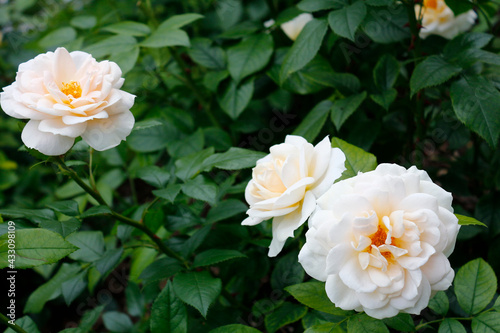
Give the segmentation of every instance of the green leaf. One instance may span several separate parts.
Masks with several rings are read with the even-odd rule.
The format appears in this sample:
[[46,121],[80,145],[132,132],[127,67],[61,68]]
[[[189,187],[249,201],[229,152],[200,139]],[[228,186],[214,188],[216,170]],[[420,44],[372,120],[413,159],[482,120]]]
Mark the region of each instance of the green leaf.
[[410,80],[411,95],[413,95],[421,89],[438,85],[445,82],[454,76],[461,72],[461,68],[450,63],[440,56],[432,55],[416,66]]
[[469,0],[445,0],[446,5],[452,10],[454,15],[457,16],[468,11],[473,9],[474,8],[473,3]]
[[[40,332],[35,322],[28,316],[25,316],[15,320],[15,325],[21,327],[25,331],[31,333],[40,333]],[[4,331],[4,333],[14,333],[17,332],[10,328],[9,328]]]
[[[9,257],[9,239],[15,239],[15,257],[14,266],[19,269],[36,267],[40,265],[54,263],[65,257],[69,254],[74,252],[77,248],[63,239],[60,234],[44,229],[22,229],[14,231],[16,233],[6,233],[0,237],[0,269],[8,267],[12,262],[14,258]],[[15,235],[15,238],[9,238],[9,235]]]
[[350,96],[346,98],[334,101],[331,110],[331,119],[337,130],[339,130],[343,124],[358,108],[365,99],[367,95],[366,92],[362,92],[362,93]]
[[175,293],[182,301],[194,307],[206,318],[207,313],[210,305],[214,303],[220,293],[222,288],[222,284],[220,279],[212,277],[208,271],[203,271],[201,272],[195,272],[181,273],[176,276],[173,281],[173,285]]
[[60,46],[72,41],[76,39],[77,35],[76,30],[71,27],[62,27],[49,33],[42,38],[38,41],[38,45],[43,48],[46,49],[56,46]]
[[83,51],[90,53],[94,58],[100,58],[112,54],[127,52],[133,50],[137,45],[137,41],[134,37],[125,35],[116,35],[104,39],[96,43],[89,46],[85,47]]
[[330,12],[328,16],[328,21],[331,28],[335,33],[341,36],[349,39],[353,41],[355,40],[355,34],[359,26],[365,17],[367,13],[367,9],[363,0],[358,0],[351,4],[346,6],[341,9],[335,10]]
[[176,296],[172,284],[169,280],[166,285],[155,300],[152,306],[150,323],[151,333],[183,333],[187,332],[187,313],[184,305]]
[[262,29],[262,25],[257,22],[251,21],[245,21],[230,28],[217,36],[218,38],[231,39],[238,39],[250,36],[257,31]]
[[162,31],[158,29],[152,33],[153,34],[139,44],[143,47],[156,48],[174,46],[183,46],[190,47],[190,42],[189,37],[185,31],[178,29],[174,30]]
[[14,208],[9,209],[0,209],[0,215],[7,219],[15,219],[24,218],[36,223],[40,223],[44,220],[48,219],[50,220],[56,218],[54,212],[48,209],[30,209]]
[[245,109],[250,101],[253,95],[254,91],[254,84],[253,80],[248,80],[239,86],[238,86],[237,82],[233,81],[230,82],[222,96],[220,96],[218,100],[219,104],[226,114],[230,116],[233,120],[237,119],[240,115]]
[[452,84],[450,93],[453,107],[458,119],[486,140],[491,147],[497,147],[498,141],[500,134],[500,108],[497,106],[500,105],[500,92],[496,89],[492,83],[485,78],[480,76],[469,76],[467,75]]
[[226,63],[226,57],[224,51],[221,47],[216,46],[212,46],[212,41],[207,38],[198,38],[191,41],[191,46],[188,50],[189,55],[193,61],[200,65],[210,69],[221,70],[225,69]]
[[344,331],[340,326],[339,323],[324,323],[326,324],[321,324],[315,325],[311,327],[304,331],[304,333],[345,333],[345,329]]
[[226,170],[237,170],[254,167],[258,159],[259,160],[267,155],[264,153],[247,149],[235,147],[231,147],[229,150],[223,153],[215,154],[210,156],[203,162],[202,169],[208,171],[215,167]]
[[164,199],[171,203],[174,203],[175,199],[179,193],[180,191],[182,186],[179,184],[172,184],[168,186],[167,187],[167,188],[159,190],[153,190],[152,192],[154,195]]
[[383,322],[388,326],[392,328],[401,332],[412,332],[416,331],[416,328],[413,320],[411,315],[406,313],[399,313],[399,314],[393,317],[383,319]]
[[274,43],[270,34],[257,34],[247,38],[238,44],[228,49],[227,53],[228,69],[231,76],[236,82],[240,82],[244,78],[264,68],[268,63],[273,53]]
[[193,267],[198,267],[211,266],[225,261],[234,259],[239,258],[245,258],[247,256],[238,251],[234,250],[211,249],[203,252],[197,255],[193,263]]
[[330,300],[327,295],[325,289],[325,282],[307,282],[286,287],[285,290],[291,294],[296,300],[310,308],[327,313],[340,316],[345,316],[351,312],[349,312],[336,307]]
[[177,160],[175,163],[176,169],[176,176],[181,179],[185,181],[192,178],[199,173],[202,169],[202,162],[214,153],[213,146],[200,152],[193,153],[182,158]]
[[173,258],[167,257],[168,258],[163,258],[156,261],[151,264],[143,271],[139,277],[145,285],[161,280],[169,278],[179,272],[183,268],[179,261]]
[[68,236],[66,240],[79,248],[76,252],[73,252],[69,257],[74,260],[79,260],[85,262],[93,262],[99,260],[102,256],[104,254],[105,246],[103,234],[101,231],[81,231],[72,234]]
[[84,291],[87,286],[86,278],[87,271],[85,271],[63,282],[61,286],[62,294],[66,304],[69,307],[74,300]]
[[[216,93],[221,82],[229,76],[229,72],[226,70],[221,70],[223,71],[211,72],[207,72],[204,77],[203,80],[203,85],[209,90],[213,92]],[[217,128],[214,129],[222,131],[227,137],[227,133]],[[204,132],[206,136],[206,132],[204,128]]]
[[70,24],[74,27],[81,29],[90,29],[94,27],[97,23],[97,19],[95,16],[89,15],[78,15],[80,16],[76,16],[71,19]]
[[118,249],[113,249],[106,251],[104,255],[99,259],[95,262],[95,266],[98,271],[104,276],[117,266],[119,263],[123,253],[123,248],[116,248]]
[[458,302],[463,310],[470,315],[476,314],[485,308],[490,303],[494,296],[497,288],[497,280],[494,272],[490,265],[482,259],[479,258],[469,262],[459,269],[454,280],[454,288]]
[[118,53],[114,53],[110,55],[109,60],[113,61],[118,64],[124,75],[134,68],[135,65],[139,56],[140,50],[139,46],[135,46],[129,51],[125,51]]
[[496,312],[488,312],[486,313],[482,313],[476,317],[472,318],[472,333],[500,333],[500,313]]
[[327,119],[331,108],[333,104],[330,100],[324,100],[319,103],[311,110],[294,131],[291,135],[298,135],[303,137],[309,142],[313,142],[319,134]]
[[172,141],[178,138],[179,134],[179,130],[172,123],[157,119],[149,119],[147,120],[136,123],[132,132],[127,139],[127,143],[132,150],[139,152],[151,152],[163,149],[167,146],[168,142]]
[[458,219],[458,223],[461,225],[478,225],[486,227],[488,226],[474,218],[458,214],[455,214],[455,215]]
[[393,56],[388,54],[384,54],[379,60],[376,65],[373,71],[374,82],[377,87],[383,91],[387,90],[393,87],[399,74],[400,67],[399,63]]
[[187,14],[182,14],[173,16],[169,18],[164,21],[159,25],[158,30],[162,31],[166,31],[180,28],[195,21],[203,18],[204,16],[199,14],[193,13],[185,13]]
[[187,181],[182,187],[182,192],[188,196],[198,200],[206,201],[211,205],[215,205],[217,197],[218,187],[211,181],[201,175],[199,175],[194,179]]
[[292,74],[298,71],[308,64],[316,55],[321,45],[327,30],[327,23],[323,20],[314,19],[307,23],[286,55],[281,68],[279,78],[280,85],[283,85],[288,77]]
[[342,140],[338,138],[334,137],[332,140],[332,147],[337,147],[341,149],[346,156],[346,160],[345,165],[346,169],[339,180],[346,179],[357,175],[359,171],[364,172],[370,171],[375,169],[377,165],[377,160],[374,155],[363,150]]
[[367,15],[362,24],[362,28],[368,37],[377,43],[386,44],[398,42],[411,37],[410,30],[408,24],[408,15],[404,5],[400,4],[396,4],[392,3],[390,12],[386,7],[376,7],[378,8],[368,7]]
[[142,168],[137,171],[137,177],[141,179],[147,183],[155,187],[160,188],[164,187],[170,178],[170,172],[166,170],[154,165],[149,165],[151,166],[146,166]]
[[443,56],[451,61],[461,58],[459,57],[466,51],[472,49],[480,49],[485,46],[490,42],[493,37],[492,35],[484,33],[467,33],[465,34],[460,34],[452,40],[447,43],[444,49]]
[[247,205],[236,199],[228,199],[220,202],[208,212],[207,216],[206,221],[209,224],[224,220],[244,212],[248,209]]
[[126,315],[126,314],[115,311],[111,311],[103,314],[102,318],[105,327],[112,332],[117,333],[128,333],[133,328],[133,324],[129,316]]
[[303,269],[301,265],[298,261],[298,252],[292,251],[283,257],[279,259],[271,275],[271,285],[274,290],[280,290],[284,289],[289,286],[297,284],[302,282],[305,274]]
[[446,315],[449,309],[449,301],[447,296],[445,292],[443,291],[439,291],[429,302],[429,303],[428,307],[433,311],[438,314],[444,316]]
[[81,226],[81,221],[75,218],[72,218],[64,221],[52,220],[43,220],[40,225],[42,228],[53,231],[58,233],[65,238],[72,233],[79,230]]
[[393,103],[397,96],[397,92],[395,88],[390,88],[390,89],[382,91],[381,93],[375,94],[371,94],[370,97],[372,100],[381,106],[387,111],[388,111],[391,104]]
[[265,327],[269,333],[274,333],[280,328],[288,324],[295,322],[299,320],[307,314],[307,308],[301,305],[285,302],[282,306],[265,317]]
[[89,311],[85,312],[85,313],[82,318],[80,323],[79,328],[82,331],[78,333],[86,333],[90,332],[92,328],[98,320],[100,318],[101,314],[104,309],[105,305],[101,305]]
[[441,323],[439,326],[438,333],[466,333],[466,331],[463,325],[458,321],[454,319],[449,318],[445,318]]
[[297,7],[301,10],[307,12],[313,12],[322,10],[335,8],[336,6],[335,2],[331,0],[303,0],[297,4]]
[[229,324],[231,325],[227,325],[219,327],[208,332],[211,333],[260,333],[260,331],[252,327],[239,324]]
[[78,204],[76,201],[72,200],[67,200],[65,201],[60,201],[52,203],[46,204],[47,207],[54,210],[62,213],[69,216],[76,216],[80,215]]
[[144,296],[141,291],[141,290],[137,284],[131,281],[128,281],[127,286],[125,291],[126,297],[126,304],[128,312],[132,316],[136,316],[140,317],[144,314],[146,305],[145,303]]
[[131,21],[122,21],[102,28],[102,30],[110,32],[117,34],[133,36],[145,36],[151,33],[151,29],[146,25],[142,23]]
[[349,318],[347,327],[349,332],[364,333],[390,333],[383,321],[370,317],[363,313],[360,314],[356,315]]
[[92,207],[83,213],[83,214],[79,217],[83,219],[84,218],[102,215],[109,214],[111,214],[111,210],[108,206],[100,205],[98,206],[96,206]]
[[47,282],[38,287],[34,292],[32,292],[27,301],[24,309],[24,313],[37,313],[41,312],[47,302],[58,297],[61,293],[61,284],[76,274],[80,271],[80,265],[71,265],[64,262],[61,267],[54,277]]

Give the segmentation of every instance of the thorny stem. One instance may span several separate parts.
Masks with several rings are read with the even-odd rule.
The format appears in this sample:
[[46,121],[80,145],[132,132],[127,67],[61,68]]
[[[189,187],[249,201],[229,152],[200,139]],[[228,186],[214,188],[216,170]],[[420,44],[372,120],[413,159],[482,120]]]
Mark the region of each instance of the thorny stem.
[[8,327],[16,332],[21,333],[29,333],[24,330],[24,329],[17,325],[13,325],[9,323],[9,318],[7,318],[4,314],[0,313],[0,322],[4,323]]
[[93,189],[80,178],[77,173],[66,165],[61,157],[53,158],[54,163],[56,163],[63,174],[67,175],[71,178],[100,204],[108,207],[110,210],[113,217],[123,223],[138,229],[145,233],[158,247],[160,250],[168,256],[174,258],[183,263],[186,268],[190,268],[188,262],[181,256],[165,245],[161,239],[144,224],[122,215],[112,210],[110,206],[105,201],[100,194],[100,193]]

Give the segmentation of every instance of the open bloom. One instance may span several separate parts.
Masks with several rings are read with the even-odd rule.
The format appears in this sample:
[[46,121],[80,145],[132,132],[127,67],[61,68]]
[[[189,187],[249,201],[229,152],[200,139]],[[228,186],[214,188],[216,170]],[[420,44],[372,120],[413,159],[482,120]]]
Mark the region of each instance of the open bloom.
[[313,19],[313,16],[309,13],[302,13],[293,19],[289,21],[282,24],[281,28],[286,35],[292,40],[295,41],[298,36],[306,24]]
[[69,53],[65,48],[59,48],[55,51],[42,54],[20,65],[15,81],[12,85],[5,87],[0,95],[0,104],[5,113],[16,118],[29,120],[22,132],[22,141],[27,147],[35,149],[46,155],[54,156],[66,153],[72,146],[76,137],[80,136],[92,147],[97,150],[105,150],[116,146],[129,135],[134,124],[134,118],[130,110],[134,102],[135,96],[121,90],[124,81],[121,70],[116,63],[108,61],[97,62],[90,54],[78,51]]
[[314,147],[303,138],[299,136],[288,135],[284,143],[272,146],[269,155],[257,161],[257,165],[253,170],[253,177],[246,187],[245,197],[251,208],[246,213],[250,216],[241,223],[245,225],[256,225],[267,219],[273,218],[272,226],[273,236],[268,256],[276,256],[282,249],[288,237],[293,237],[293,232],[304,223],[316,207],[316,199],[324,193],[341,175],[344,170],[345,155],[340,149],[331,147],[330,141],[327,137]]
[[364,311],[370,316],[380,319],[394,316],[401,312],[417,314],[427,306],[432,293],[449,287],[455,275],[447,258],[453,251],[459,229],[458,221],[451,206],[452,195],[432,182],[426,172],[413,167],[407,170],[395,164],[381,164],[376,169],[336,183],[318,201],[318,209],[310,219],[305,244],[299,254],[299,261],[309,275],[320,281],[326,281],[326,292],[331,301],[337,306],[346,310]]
[[415,8],[417,15],[421,12],[422,14],[422,28],[419,35],[423,40],[430,35],[439,35],[450,40],[460,33],[468,30],[474,23],[478,15],[472,10],[455,16],[453,12],[446,4],[444,0],[424,0],[423,7],[416,5]]

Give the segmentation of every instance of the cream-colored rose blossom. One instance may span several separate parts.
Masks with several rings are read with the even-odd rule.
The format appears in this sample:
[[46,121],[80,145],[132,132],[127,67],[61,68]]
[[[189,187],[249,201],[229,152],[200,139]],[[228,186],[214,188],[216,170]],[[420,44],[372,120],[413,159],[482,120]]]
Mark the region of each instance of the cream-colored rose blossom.
[[286,35],[292,40],[295,41],[302,30],[307,23],[313,19],[313,16],[309,13],[302,13],[293,19],[289,21],[282,24],[281,23],[281,28]]
[[419,4],[415,6],[415,10],[418,16],[421,11],[422,19],[422,27],[419,34],[420,38],[424,39],[430,35],[439,35],[450,40],[459,34],[468,30],[475,22],[477,15],[473,10],[455,16],[453,12],[446,4],[444,0],[424,0],[422,9]]
[[268,256],[276,256],[282,249],[288,237],[293,237],[293,232],[304,223],[316,207],[316,199],[324,193],[341,175],[344,170],[345,155],[339,148],[332,148],[328,137],[324,138],[321,142],[314,146],[299,136],[288,135],[284,143],[272,146],[270,150],[270,154],[259,160],[253,171],[253,177],[246,187],[245,197],[251,208],[246,213],[250,216],[241,223],[245,225],[256,225],[267,219],[273,218],[272,226],[273,236]]
[[116,63],[108,61],[97,62],[90,54],[78,51],[69,53],[65,48],[59,48],[54,52],[48,52],[20,65],[14,83],[4,88],[0,96],[0,105],[5,113],[16,118],[29,120],[22,132],[22,141],[27,147],[35,149],[46,155],[52,156],[64,154],[72,147],[75,139],[80,136],[92,147],[97,150],[105,150],[116,146],[129,135],[134,124],[134,117],[130,110],[134,102],[135,96],[120,89],[124,81],[121,70]]
[[336,306],[346,310],[365,311],[368,315],[379,319],[393,317],[400,312],[419,314],[427,305],[432,294],[440,290],[446,290],[452,282],[454,273],[447,258],[453,251],[460,226],[451,206],[452,198],[451,194],[432,182],[427,173],[414,167],[407,169],[394,164],[381,164],[376,169],[336,183],[318,200],[318,207],[310,219],[305,244],[299,254],[299,261],[309,275],[318,280],[326,282],[326,294]]

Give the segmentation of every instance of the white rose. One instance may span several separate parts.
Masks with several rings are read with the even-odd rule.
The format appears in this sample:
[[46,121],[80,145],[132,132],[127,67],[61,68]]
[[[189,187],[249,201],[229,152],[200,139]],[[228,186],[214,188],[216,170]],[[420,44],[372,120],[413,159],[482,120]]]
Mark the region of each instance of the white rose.
[[292,40],[295,41],[298,36],[306,24],[313,19],[313,16],[309,13],[304,13],[299,15],[293,19],[281,25],[281,28],[286,35]]
[[424,39],[430,35],[439,35],[445,38],[450,39],[454,38],[458,34],[468,30],[475,22],[477,15],[473,10],[463,13],[455,17],[454,13],[446,4],[444,0],[425,0],[422,9],[419,4],[414,7],[418,16],[421,10],[422,18],[422,27],[419,34],[420,38]]
[[276,256],[282,249],[288,237],[293,237],[293,232],[304,223],[316,207],[316,199],[323,194],[344,171],[345,156],[339,148],[332,148],[328,136],[314,147],[303,138],[299,136],[288,135],[284,143],[270,147],[270,154],[258,161],[256,166],[253,170],[253,177],[246,187],[245,197],[251,208],[246,213],[250,216],[241,223],[245,225],[256,225],[267,219],[273,218],[272,226],[273,236],[268,256]]
[[451,206],[452,195],[433,183],[426,172],[413,167],[407,170],[395,164],[381,164],[376,169],[336,183],[318,201],[318,208],[309,221],[309,229],[306,235],[306,242],[299,254],[299,261],[309,275],[318,280],[326,281],[326,294],[335,305],[345,310],[365,311],[368,315],[379,319],[392,317],[401,312],[417,314],[428,305],[429,299],[434,292],[447,289],[455,276],[447,258],[453,251],[459,229],[458,221]]
[[30,119],[24,128],[22,134],[22,141],[27,147],[35,149],[46,155],[54,156],[66,153],[72,146],[76,137],[80,136],[92,147],[97,150],[105,150],[116,146],[129,135],[134,124],[134,118],[130,110],[134,102],[135,96],[120,89],[124,81],[121,70],[116,63],[108,61],[97,62],[90,54],[78,51],[69,53],[65,48],[59,48],[55,51],[42,54],[20,65],[15,81],[12,85],[5,87],[0,95],[0,104],[4,112],[13,117],[21,119]]

